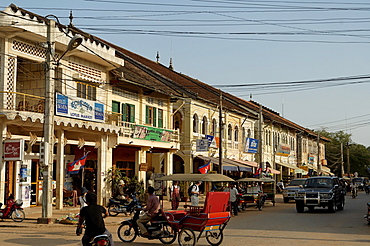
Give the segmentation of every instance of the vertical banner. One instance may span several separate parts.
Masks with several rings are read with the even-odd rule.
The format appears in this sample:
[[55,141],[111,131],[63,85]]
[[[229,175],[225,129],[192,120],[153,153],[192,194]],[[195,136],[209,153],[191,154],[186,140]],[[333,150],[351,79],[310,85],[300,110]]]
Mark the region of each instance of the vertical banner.
[[244,152],[249,153],[256,153],[258,152],[258,148],[259,140],[251,138],[246,138],[244,149]]

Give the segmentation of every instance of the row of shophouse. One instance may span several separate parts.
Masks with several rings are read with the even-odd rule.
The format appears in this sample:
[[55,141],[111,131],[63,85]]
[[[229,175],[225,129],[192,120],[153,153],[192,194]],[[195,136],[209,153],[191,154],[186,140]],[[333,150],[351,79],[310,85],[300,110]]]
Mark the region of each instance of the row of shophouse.
[[[25,206],[41,205],[42,201],[43,166],[40,162],[45,116],[50,109],[45,108],[45,62],[47,50],[45,43],[49,40],[54,40],[55,50],[50,69],[54,70],[53,83],[55,113],[54,117],[53,186],[57,207],[62,208],[63,190],[68,182],[77,179],[90,189],[97,192],[100,202],[105,203],[111,194],[104,181],[108,170],[113,167],[123,170],[127,176],[136,176],[146,184],[153,174],[198,173],[198,168],[210,162],[212,171],[221,172],[219,162],[221,141],[223,174],[234,176],[251,176],[261,167],[264,172],[277,180],[289,180],[293,178],[316,173],[331,174],[325,163],[325,143],[329,141],[313,132],[282,117],[277,113],[255,102],[244,100],[215,88],[198,80],[175,71],[172,66],[164,66],[158,61],[152,61],[80,30],[72,25],[51,24],[48,19],[11,4],[0,15],[0,85],[1,111],[0,118],[1,136],[0,151],[2,158],[0,165],[0,198],[4,198],[10,193],[24,200]],[[66,172],[67,165],[85,155],[88,152],[84,174],[73,177]],[[22,160],[7,158],[7,144],[14,142],[21,143]],[[70,41],[76,34],[84,38],[80,46],[66,53]],[[46,37],[49,29],[52,37]],[[88,114],[89,110],[100,114]]]

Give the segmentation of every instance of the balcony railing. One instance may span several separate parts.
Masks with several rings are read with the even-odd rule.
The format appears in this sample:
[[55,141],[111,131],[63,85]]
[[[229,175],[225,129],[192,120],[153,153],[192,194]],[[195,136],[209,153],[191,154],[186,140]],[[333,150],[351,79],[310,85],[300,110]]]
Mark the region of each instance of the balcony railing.
[[5,102],[4,106],[3,104],[3,109],[7,110],[26,111],[31,112],[44,113],[45,98],[43,97],[16,92],[10,92],[2,91],[0,93],[4,94]]

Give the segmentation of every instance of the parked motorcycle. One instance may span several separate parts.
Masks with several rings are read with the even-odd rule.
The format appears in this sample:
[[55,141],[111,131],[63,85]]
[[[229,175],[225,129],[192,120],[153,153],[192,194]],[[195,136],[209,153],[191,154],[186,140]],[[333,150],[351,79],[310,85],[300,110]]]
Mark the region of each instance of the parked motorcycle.
[[125,199],[123,200],[117,200],[113,198],[111,198],[109,199],[108,210],[109,215],[115,217],[113,216],[117,216],[119,213],[123,213],[127,216],[129,214],[131,215],[134,211],[134,210],[137,206],[141,205],[138,200],[136,196],[136,193],[132,193],[134,194],[131,194],[132,199],[131,202],[127,202],[129,201]]
[[[164,244],[172,244],[176,240],[177,236],[177,231],[174,231],[170,224],[169,224],[164,216],[161,214],[154,218],[149,222],[145,225],[149,233],[147,238],[150,240],[154,239],[158,239]],[[137,224],[137,221],[142,210],[139,206],[135,211],[133,218],[129,220],[122,221],[118,229],[118,236],[122,242],[131,242],[135,240],[137,236],[141,236],[140,229]]]
[[[23,201],[19,199],[15,201],[14,202],[14,198],[11,197],[7,199],[7,203],[5,208],[4,209],[0,209],[0,217],[2,220],[7,218],[11,218],[14,222],[22,222],[25,218],[25,214],[22,207],[21,206],[23,205]],[[0,202],[0,208],[3,206],[2,202],[1,204]]]
[[367,203],[367,213],[368,214],[364,215],[364,217],[367,221],[368,225],[370,225],[370,203]]

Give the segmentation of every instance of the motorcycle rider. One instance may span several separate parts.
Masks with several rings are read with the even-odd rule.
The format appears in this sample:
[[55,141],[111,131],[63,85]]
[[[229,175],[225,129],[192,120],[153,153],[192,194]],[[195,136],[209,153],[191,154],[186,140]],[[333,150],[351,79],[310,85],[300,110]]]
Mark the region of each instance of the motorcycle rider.
[[114,246],[114,244],[111,233],[105,228],[104,218],[108,216],[108,212],[105,208],[101,206],[96,204],[97,200],[96,194],[91,192],[86,194],[86,200],[87,206],[82,208],[80,212],[80,215],[78,223],[78,228],[82,228],[84,220],[86,224],[86,228],[84,236],[82,238],[82,246],[90,246],[91,239],[98,235],[105,234],[109,236],[110,246]]
[[160,203],[158,198],[154,193],[155,190],[154,187],[150,186],[147,191],[149,195],[147,202],[146,207],[144,210],[145,213],[141,216],[139,218],[137,221],[138,228],[139,226],[141,233],[142,237],[147,237],[149,234],[144,224],[151,220],[153,218],[158,214],[160,206]]

